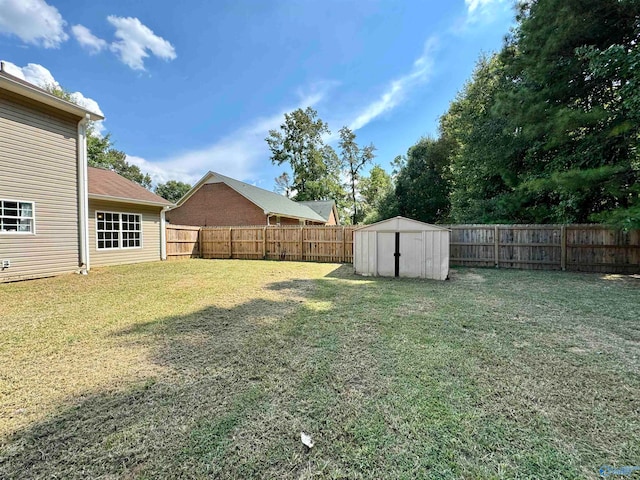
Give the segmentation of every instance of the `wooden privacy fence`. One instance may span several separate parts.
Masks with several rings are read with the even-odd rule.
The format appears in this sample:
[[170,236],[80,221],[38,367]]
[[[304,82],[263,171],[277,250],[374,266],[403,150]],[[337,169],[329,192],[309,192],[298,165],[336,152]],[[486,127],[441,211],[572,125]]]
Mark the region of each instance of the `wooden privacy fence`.
[[611,229],[601,225],[446,225],[451,230],[450,249],[450,264],[464,266],[492,266],[503,268],[582,271],[590,272],[627,273],[640,273],[640,230],[625,232]]
[[[640,230],[626,232],[610,229],[601,225],[444,225],[451,230],[450,247],[450,265],[465,266],[619,273],[640,273]],[[265,259],[324,262],[353,263],[353,226],[267,226],[245,227],[202,227],[167,225],[167,258],[174,259],[194,257],[208,258]]]
[[351,263],[353,256],[353,227],[347,226],[268,226],[246,227],[191,227],[175,225],[167,225],[167,255],[168,259],[195,257],[215,259],[270,259],[340,263]]

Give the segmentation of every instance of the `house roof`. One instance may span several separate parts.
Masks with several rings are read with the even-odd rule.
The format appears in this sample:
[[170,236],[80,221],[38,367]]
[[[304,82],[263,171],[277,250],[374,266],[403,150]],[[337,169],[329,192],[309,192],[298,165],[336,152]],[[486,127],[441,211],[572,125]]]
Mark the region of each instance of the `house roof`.
[[325,219],[309,207],[295,202],[283,196],[243,182],[234,179],[215,172],[209,171],[193,188],[178,201],[177,206],[181,206],[192,195],[205,184],[214,183],[224,183],[263,210],[266,215],[276,215],[299,219],[325,223]]
[[[303,201],[295,202],[301,205],[305,205],[313,210],[327,221],[329,221],[331,213],[335,208],[337,212],[335,201],[331,200],[326,201]],[[338,221],[337,214],[336,215],[336,222]]]
[[136,183],[131,181],[112,171],[104,169],[92,167],[88,167],[88,190],[89,198],[100,199],[125,203],[135,203],[162,207],[174,205],[172,203],[153,193]]
[[12,92],[65,112],[73,114],[82,118],[89,114],[90,120],[95,121],[105,119],[102,115],[98,114],[76,104],[59,98],[45,90],[8,73],[4,69],[4,64],[0,69],[0,87]]

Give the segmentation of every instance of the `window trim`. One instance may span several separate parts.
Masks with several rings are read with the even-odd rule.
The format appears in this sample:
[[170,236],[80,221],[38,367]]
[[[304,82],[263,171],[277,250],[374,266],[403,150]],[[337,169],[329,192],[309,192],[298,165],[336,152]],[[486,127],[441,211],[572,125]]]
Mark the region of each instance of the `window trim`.
[[[99,210],[94,210],[95,228],[95,248],[97,252],[104,251],[134,250],[144,249],[143,236],[143,214],[141,213],[117,211]],[[115,214],[119,215],[119,229],[117,230],[118,234],[118,247],[104,247],[100,248],[98,242],[99,242],[98,227],[98,213],[109,214]],[[122,229],[122,215],[137,215],[140,219],[140,246],[127,247],[123,246]],[[103,232],[107,230],[102,230]]]
[[26,219],[30,219],[32,222],[32,227],[31,231],[26,232],[24,231],[0,230],[0,235],[36,235],[36,202],[29,200],[21,200],[5,198],[0,198],[0,202],[9,202],[18,204],[18,211],[19,209],[19,203],[31,203],[32,217],[14,217],[6,216],[1,214],[1,207],[0,210],[0,217],[7,218]]

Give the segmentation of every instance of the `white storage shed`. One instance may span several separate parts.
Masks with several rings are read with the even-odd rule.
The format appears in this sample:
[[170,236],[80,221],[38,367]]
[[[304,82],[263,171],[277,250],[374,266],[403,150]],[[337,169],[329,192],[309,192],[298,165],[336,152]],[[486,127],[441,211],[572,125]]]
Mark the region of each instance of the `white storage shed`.
[[449,272],[449,253],[450,231],[445,228],[413,220],[399,216],[370,225],[362,227],[354,231],[354,265],[355,273],[366,276],[380,276],[424,278],[446,280]]

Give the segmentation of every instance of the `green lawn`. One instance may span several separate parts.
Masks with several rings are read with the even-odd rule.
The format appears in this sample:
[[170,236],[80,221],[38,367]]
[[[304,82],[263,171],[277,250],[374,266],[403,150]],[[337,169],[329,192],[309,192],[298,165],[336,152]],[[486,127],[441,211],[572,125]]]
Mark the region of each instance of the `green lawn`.
[[[632,277],[457,268],[448,282],[360,278],[348,266],[279,262],[195,260],[97,269],[92,274],[0,285],[0,478],[453,478],[597,478],[600,466],[640,466],[640,279]],[[308,452],[300,441],[301,430],[313,436],[316,446]]]

